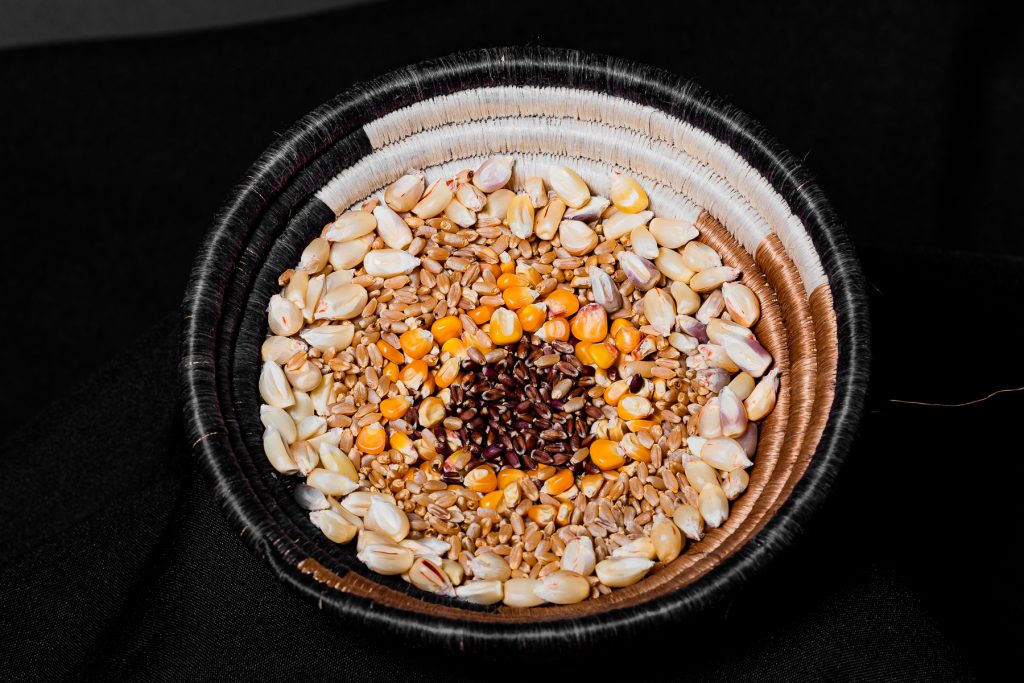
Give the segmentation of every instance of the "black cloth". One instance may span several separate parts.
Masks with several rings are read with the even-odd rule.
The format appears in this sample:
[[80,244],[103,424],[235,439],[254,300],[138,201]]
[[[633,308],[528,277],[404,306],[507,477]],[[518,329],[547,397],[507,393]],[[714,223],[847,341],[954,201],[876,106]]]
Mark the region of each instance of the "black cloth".
[[[497,18],[476,2],[382,4],[299,21],[173,37],[0,52],[0,145],[4,160],[4,387],[0,395],[3,471],[0,475],[0,672],[12,680],[350,679],[445,680],[478,675],[600,676],[626,655],[643,659],[652,679],[966,679],[990,676],[1011,659],[1020,637],[1021,593],[1010,558],[1020,540],[1015,494],[1022,472],[1014,420],[1021,412],[1023,394],[1007,394],[961,409],[892,404],[890,398],[953,403],[1024,384],[1015,320],[1024,278],[1019,220],[1022,82],[1017,19],[954,6],[861,4],[821,11],[816,3],[743,9],[711,3],[636,8],[647,19],[633,32],[609,9],[579,4],[506,7]],[[643,60],[694,78],[757,117],[815,170],[861,252],[872,298],[875,358],[871,405],[860,437],[825,507],[793,548],[700,624],[622,640],[600,649],[496,664],[393,642],[361,625],[332,618],[285,590],[229,529],[183,441],[176,396],[177,308],[197,242],[226,191],[279,129],[353,82],[405,63],[467,47],[524,42],[570,46]]]

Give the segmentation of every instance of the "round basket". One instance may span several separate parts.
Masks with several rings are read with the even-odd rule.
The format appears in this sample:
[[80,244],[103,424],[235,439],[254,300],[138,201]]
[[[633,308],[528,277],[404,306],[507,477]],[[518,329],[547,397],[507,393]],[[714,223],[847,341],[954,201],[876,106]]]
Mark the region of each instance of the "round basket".
[[[304,117],[263,153],[221,209],[196,259],[185,301],[181,370],[189,444],[213,481],[230,523],[284,582],[326,610],[412,636],[456,647],[565,645],[585,642],[657,621],[690,615],[720,598],[789,544],[826,494],[858,424],[867,386],[869,335],[862,277],[850,246],[826,200],[799,163],[748,117],[691,83],[643,65],[570,51],[533,48],[481,50],[416,65],[355,87]],[[661,571],[628,588],[575,605],[525,609],[477,606],[427,594],[394,577],[375,575],[355,559],[354,547],[334,545],[313,526],[289,493],[292,483],[278,477],[263,454],[257,384],[269,297],[278,290],[277,276],[297,260],[304,245],[338,214],[379,191],[409,168],[424,168],[428,181],[454,173],[498,152],[516,155],[514,186],[554,162],[570,164],[602,195],[611,167],[627,168],[647,189],[657,214],[694,219],[704,240],[743,270],[743,280],[764,302],[756,334],[773,355],[782,378],[777,406],[764,425],[747,492],[735,502],[729,519]]]

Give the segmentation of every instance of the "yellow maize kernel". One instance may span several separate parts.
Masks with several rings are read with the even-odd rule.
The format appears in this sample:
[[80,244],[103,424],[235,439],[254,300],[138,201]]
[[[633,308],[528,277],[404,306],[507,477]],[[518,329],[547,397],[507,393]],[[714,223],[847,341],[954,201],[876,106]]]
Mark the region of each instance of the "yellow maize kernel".
[[483,496],[478,505],[481,507],[494,510],[497,510],[503,502],[503,494],[501,490],[495,490]]
[[389,442],[391,448],[405,454],[412,453],[414,449],[412,439],[404,433],[396,430],[390,436]]
[[445,316],[435,321],[432,325],[430,330],[436,342],[442,345],[446,342],[461,335],[463,328],[462,324],[457,316]]
[[542,527],[554,521],[557,512],[554,505],[544,504],[530,506],[526,514],[532,521]]
[[609,334],[613,337],[618,331],[624,327],[634,327],[633,323],[629,319],[625,318],[617,318],[611,322],[609,330]]
[[642,445],[635,434],[631,433],[624,436],[619,445],[623,452],[632,459],[643,462],[650,462],[650,450]]
[[469,311],[468,315],[472,321],[478,325],[482,325],[490,320],[494,312],[494,308],[490,306],[484,305],[475,308]]
[[399,376],[399,380],[403,382],[408,389],[416,389],[423,385],[428,377],[428,365],[422,360],[414,360],[401,369]]
[[536,332],[537,337],[544,341],[568,341],[570,334],[570,326],[567,320],[563,318],[550,319],[542,325],[540,329]]
[[403,363],[405,359],[402,353],[397,349],[384,340],[379,340],[375,343],[384,358],[394,363],[399,364]]
[[621,328],[614,333],[614,338],[615,346],[621,353],[630,353],[636,349],[642,339],[642,334],[632,325],[619,327]]
[[589,351],[592,359],[592,363],[598,367],[606,370],[614,365],[620,353],[614,345],[606,341],[605,342],[591,343]]
[[574,352],[575,356],[585,365],[592,365],[594,362],[591,352],[592,343],[588,342],[579,342],[575,345]]
[[361,428],[356,439],[355,444],[358,449],[365,454],[370,455],[377,455],[384,451],[387,441],[387,437],[384,429],[379,423],[375,422]]
[[400,373],[400,367],[394,362],[388,362],[383,371],[383,375],[387,377],[393,382],[398,381]]
[[384,417],[390,420],[401,419],[406,413],[410,406],[410,400],[405,397],[396,397],[383,400],[379,405],[379,410]]
[[526,279],[514,272],[503,272],[497,279],[496,283],[499,289],[503,291],[511,287],[524,287],[528,285]]
[[497,484],[498,488],[503,489],[511,483],[517,481],[526,475],[526,472],[522,470],[508,467],[501,470],[497,473]]
[[502,297],[507,307],[512,310],[518,310],[532,303],[535,299],[537,295],[535,291],[525,286],[514,286],[506,289],[502,292]]
[[592,303],[582,307],[572,320],[571,329],[573,336],[582,341],[597,342],[604,340],[608,332],[608,324],[607,315],[604,309],[600,304]]
[[626,462],[621,448],[613,441],[606,439],[597,439],[589,446],[589,455],[591,460],[596,466],[602,470],[610,470],[620,467]]
[[619,401],[617,408],[618,416],[624,420],[633,420],[646,418],[653,413],[653,406],[647,398],[631,394],[624,397]]
[[604,475],[599,473],[583,475],[581,478],[579,487],[582,494],[588,498],[594,498],[603,486],[605,481]]
[[497,479],[492,467],[483,465],[472,470],[465,475],[464,480],[465,486],[471,490],[481,493],[489,493],[493,491],[497,488]]
[[422,427],[432,427],[443,421],[446,413],[444,405],[440,398],[433,396],[429,396],[420,403],[418,410],[419,425]]
[[496,345],[507,345],[516,343],[523,337],[523,327],[517,315],[511,310],[504,308],[499,308],[494,313],[492,317],[488,335],[491,341]]
[[540,329],[547,317],[546,305],[542,303],[537,304],[531,303],[518,310],[518,316],[525,332],[532,333]]
[[433,336],[429,331],[421,329],[410,329],[403,333],[399,339],[401,348],[407,355],[415,360],[421,358],[429,353],[433,345]]
[[648,196],[640,184],[630,176],[616,172],[612,177],[609,198],[618,209],[626,213],[635,213],[645,210],[649,204]]
[[626,422],[626,425],[629,430],[633,432],[638,432],[649,429],[657,425],[658,423],[652,420],[644,419],[640,419],[636,420],[630,420]]
[[545,300],[549,316],[553,318],[564,317],[569,317],[575,314],[580,308],[579,299],[571,292],[565,289],[555,289]]
[[542,488],[542,492],[552,496],[556,496],[570,489],[574,484],[574,477],[572,471],[568,469],[562,469],[547,479]]
[[567,502],[563,502],[559,506],[557,511],[555,520],[556,526],[563,527],[569,524],[574,510],[574,506]]
[[629,380],[617,380],[606,387],[603,398],[606,404],[612,406],[616,406],[623,396],[629,393]]
[[464,342],[458,338],[454,338],[444,342],[441,348],[442,353],[447,353],[456,358],[466,355],[467,348]]
[[450,386],[454,383],[458,376],[460,368],[460,363],[457,357],[453,357],[444,362],[440,368],[434,375],[434,380],[437,387],[442,389]]
[[427,378],[423,381],[422,390],[428,395],[434,392],[436,388],[436,384],[433,376],[428,374]]
[[511,273],[515,271],[516,265],[514,261],[506,261],[501,264],[500,269],[502,273]]

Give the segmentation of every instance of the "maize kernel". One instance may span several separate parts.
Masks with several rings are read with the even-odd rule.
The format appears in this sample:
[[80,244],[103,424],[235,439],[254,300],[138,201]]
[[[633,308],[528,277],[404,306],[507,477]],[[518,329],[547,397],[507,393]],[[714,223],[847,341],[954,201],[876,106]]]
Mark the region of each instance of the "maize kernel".
[[602,341],[607,336],[608,328],[607,314],[600,304],[588,304],[582,307],[574,317],[571,324],[571,331],[574,336],[581,341],[594,342]]
[[606,387],[603,398],[606,404],[612,406],[616,406],[623,396],[629,393],[629,380],[617,380]]
[[475,308],[469,311],[468,315],[472,321],[478,325],[482,325],[489,321],[494,312],[494,308],[490,306],[484,305]]
[[647,194],[637,181],[630,176],[617,172],[613,172],[609,197],[618,209],[626,213],[636,213],[644,210],[648,207],[649,201]]
[[388,362],[383,371],[383,375],[393,382],[398,381],[400,373],[400,367],[394,362]]
[[497,487],[503,489],[511,483],[517,481],[526,475],[526,472],[522,470],[514,468],[504,468],[497,473]]
[[386,434],[384,429],[379,423],[375,422],[363,427],[359,432],[355,442],[356,447],[362,452],[368,455],[377,455],[384,451],[387,440]]
[[409,454],[413,452],[414,448],[412,440],[409,436],[402,432],[395,430],[390,436],[389,444],[391,448],[405,454]]
[[479,507],[490,509],[497,510],[503,502],[503,494],[501,490],[495,490],[483,496],[479,503]]
[[433,336],[429,331],[421,329],[410,329],[403,333],[399,339],[401,348],[407,355],[415,360],[421,358],[429,353],[433,345]]
[[471,490],[481,493],[489,493],[493,491],[497,488],[497,479],[492,467],[483,465],[472,470],[465,475],[464,480],[465,486]]
[[631,433],[625,435],[619,443],[620,447],[625,454],[632,459],[643,462],[650,462],[650,450],[640,443],[636,434]]
[[631,324],[626,326],[622,326],[614,334],[615,347],[622,353],[631,353],[639,344],[642,339],[642,334]]
[[399,374],[399,378],[405,385],[408,389],[416,389],[423,385],[428,377],[428,366],[424,361],[419,359],[411,362],[404,367]]
[[570,489],[574,484],[574,477],[572,471],[567,469],[562,469],[546,480],[542,488],[542,492],[552,496],[556,496]]
[[520,275],[514,272],[503,272],[497,279],[496,283],[499,289],[503,291],[511,287],[524,287],[528,285],[528,282]]
[[624,327],[634,327],[633,323],[627,318],[618,318],[613,320],[609,329],[609,333],[613,338],[617,332]]
[[401,419],[406,413],[410,406],[410,400],[404,397],[396,397],[383,400],[379,405],[379,410],[384,417],[390,420]]
[[592,363],[598,367],[605,370],[613,366],[620,353],[614,344],[605,341],[591,344],[589,351],[592,359]]
[[419,406],[418,413],[419,423],[421,427],[432,427],[438,424],[444,419],[446,411],[443,403],[439,397],[431,396],[424,399]]
[[486,271],[491,273],[496,280],[502,273],[501,268],[497,264],[483,263],[479,265],[481,266],[481,271]]
[[446,342],[461,335],[463,328],[462,324],[457,316],[445,316],[435,321],[430,330],[437,343],[442,345]]
[[532,521],[542,527],[554,521],[557,512],[554,505],[544,504],[530,506],[526,514]]
[[384,358],[394,363],[399,364],[403,363],[405,359],[402,353],[397,349],[384,340],[379,340],[375,343]]
[[447,353],[456,358],[466,355],[467,348],[464,342],[458,338],[453,338],[445,342],[441,348],[442,353]]
[[434,379],[435,383],[438,388],[445,388],[450,386],[454,383],[458,376],[460,368],[460,363],[457,357],[452,357],[443,363],[440,369],[434,373]]
[[565,317],[569,317],[576,314],[580,307],[579,301],[575,294],[565,289],[555,289],[545,300],[547,307],[548,313],[552,318]]
[[653,406],[649,400],[641,396],[633,395],[628,395],[620,399],[617,407],[618,415],[622,420],[629,420],[642,419],[647,417],[653,413]]
[[523,328],[517,315],[511,310],[504,308],[499,308],[493,314],[489,331],[490,340],[496,345],[507,345],[516,343],[523,337]]
[[620,467],[626,462],[621,448],[613,441],[606,439],[597,439],[590,446],[590,456],[591,460],[596,466],[602,470],[608,470]]
[[546,321],[536,333],[537,337],[544,341],[568,341],[570,334],[570,326],[567,320],[563,318],[556,318]]
[[501,263],[500,269],[502,273],[511,273],[515,271],[516,264],[512,261],[506,261]]
[[540,329],[547,317],[546,305],[543,303],[537,304],[531,303],[518,310],[518,316],[525,332],[532,333]]
[[537,295],[535,291],[525,286],[515,286],[505,289],[502,293],[502,297],[507,307],[514,311],[520,309],[533,302]]
[[574,352],[576,357],[585,365],[590,365],[595,364],[591,352],[591,348],[593,344],[589,342],[578,342],[575,346]]
[[639,419],[635,420],[630,420],[626,421],[626,425],[629,430],[633,432],[638,432],[649,429],[657,425],[658,423],[652,420],[644,419]]

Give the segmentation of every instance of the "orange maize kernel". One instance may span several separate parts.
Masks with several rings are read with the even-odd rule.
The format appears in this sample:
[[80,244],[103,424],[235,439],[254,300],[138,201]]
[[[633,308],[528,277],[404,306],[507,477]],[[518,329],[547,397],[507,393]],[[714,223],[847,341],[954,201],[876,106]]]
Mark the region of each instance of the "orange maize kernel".
[[460,365],[458,358],[454,357],[444,362],[440,368],[434,375],[434,380],[437,387],[442,389],[450,386],[454,383],[458,376]]
[[510,260],[501,263],[500,269],[502,273],[514,273],[516,266],[515,262]]
[[565,289],[555,289],[545,300],[548,310],[549,315],[553,318],[562,317],[569,317],[575,314],[580,308],[579,300],[573,293]]
[[529,283],[521,276],[513,272],[503,272],[497,279],[496,284],[501,291],[515,286],[524,287]]
[[399,339],[402,350],[410,357],[414,359],[419,359],[428,354],[433,346],[433,336],[429,331],[421,329],[410,329],[403,333]]
[[384,340],[379,340],[375,343],[384,358],[394,363],[399,364],[403,363],[405,359],[402,353],[397,349]]
[[557,318],[546,321],[536,333],[537,337],[544,341],[568,341],[570,334],[570,324],[563,318]]
[[571,331],[574,336],[581,341],[596,342],[604,340],[608,332],[608,325],[607,314],[600,304],[592,303],[585,306],[572,318]]
[[592,359],[591,363],[602,369],[608,369],[615,363],[619,355],[618,349],[612,343],[606,342],[592,343],[588,351]]
[[633,323],[628,318],[617,318],[610,323],[609,334],[613,337],[621,329],[625,327],[634,327]]
[[535,291],[525,286],[513,286],[506,289],[502,292],[502,297],[507,307],[512,310],[518,310],[532,303],[537,296]]
[[395,430],[390,436],[390,447],[403,453],[406,454],[413,452],[414,448],[412,440],[409,436],[402,432]]
[[594,364],[593,355],[592,357],[591,350],[592,344],[588,342],[580,342],[575,345],[574,354],[580,361],[586,365],[590,365]]
[[629,393],[629,380],[617,380],[606,387],[603,398],[606,404],[612,406],[616,406],[623,396]]
[[482,325],[489,321],[494,312],[494,307],[483,305],[469,311],[468,315],[472,321],[478,325]]
[[414,360],[405,366],[399,373],[399,379],[405,384],[407,388],[416,389],[423,385],[428,376],[428,367],[423,360]]
[[400,373],[399,366],[394,362],[389,362],[383,370],[383,374],[389,378],[393,382],[398,381]]
[[387,437],[384,429],[380,424],[375,422],[365,426],[360,430],[356,439],[355,444],[358,449],[365,454],[372,455],[377,455],[384,451],[387,441]]
[[634,420],[646,418],[653,413],[653,406],[649,400],[641,396],[633,395],[628,395],[620,399],[617,408],[618,416],[624,420]]
[[404,397],[396,397],[383,400],[379,405],[379,410],[384,417],[390,420],[401,419],[406,413],[410,406],[410,400]]
[[501,490],[497,490],[486,494],[481,499],[478,505],[481,507],[496,510],[503,502],[503,494]]
[[623,353],[630,353],[638,347],[643,335],[635,327],[629,325],[627,326],[622,326],[613,336],[616,348]]
[[497,488],[497,478],[492,468],[486,465],[483,465],[472,470],[465,475],[464,480],[465,486],[474,491],[481,493],[489,493],[493,491]]
[[554,505],[544,504],[530,506],[526,514],[532,521],[542,527],[554,521],[557,512]]
[[455,338],[444,342],[441,348],[442,353],[447,353],[456,358],[466,355],[467,348],[464,342],[461,339]]
[[597,439],[590,446],[590,456],[591,460],[596,466],[602,470],[608,470],[620,467],[625,463],[625,458],[621,448],[613,441],[606,439]]
[[638,419],[636,420],[630,420],[626,422],[627,428],[633,432],[637,432],[650,429],[659,423],[645,419]]
[[432,325],[430,331],[437,343],[442,345],[446,342],[461,335],[463,328],[462,324],[457,316],[445,316],[435,321]]
[[525,306],[518,311],[518,316],[525,332],[532,333],[540,329],[547,317],[546,305],[542,303],[538,304],[532,303]]
[[552,496],[556,496],[570,489],[574,484],[574,477],[572,471],[567,469],[562,469],[546,480],[542,488],[542,492]]
[[517,481],[526,475],[526,472],[522,470],[513,468],[506,468],[501,470],[497,474],[497,484],[498,488],[503,489],[510,483]]
[[488,335],[491,341],[496,345],[507,345],[516,343],[523,337],[523,327],[517,315],[511,310],[504,308],[498,308],[492,317]]

